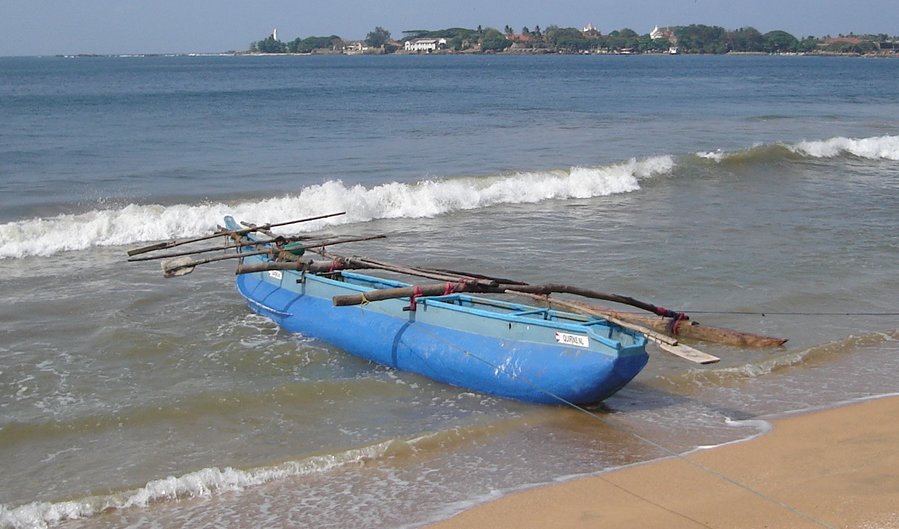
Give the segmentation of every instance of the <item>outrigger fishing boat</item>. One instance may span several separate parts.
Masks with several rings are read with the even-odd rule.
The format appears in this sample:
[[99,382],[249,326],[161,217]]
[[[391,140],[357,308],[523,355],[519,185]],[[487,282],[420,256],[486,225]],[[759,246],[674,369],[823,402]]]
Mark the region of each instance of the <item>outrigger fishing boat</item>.
[[[632,380],[648,362],[647,341],[651,340],[666,350],[701,364],[719,360],[680,343],[676,339],[629,320],[624,314],[564,299],[548,299],[548,293],[564,292],[629,304],[652,311],[670,332],[687,319],[685,315],[626,297],[562,285],[537,285],[467,273],[401,266],[365,258],[335,256],[325,246],[373,238],[348,238],[324,241],[298,240],[274,235],[270,227],[332,216],[328,215],[286,223],[256,226],[225,217],[225,226],[212,236],[161,243],[128,252],[133,255],[221,236],[230,237],[235,254],[197,260],[182,257],[219,248],[129,259],[133,261],[170,257],[162,266],[167,277],[185,275],[200,264],[231,258],[238,258],[237,287],[253,311],[267,317],[286,330],[322,340],[358,357],[465,389],[528,402],[555,404],[592,404],[608,398]],[[423,285],[353,271],[360,269],[376,269],[441,281]],[[503,293],[539,299],[544,307],[479,296],[470,293]],[[783,344],[783,340],[725,330],[746,343],[747,337],[772,341],[764,345]],[[307,250],[317,252],[323,260],[303,258]]]

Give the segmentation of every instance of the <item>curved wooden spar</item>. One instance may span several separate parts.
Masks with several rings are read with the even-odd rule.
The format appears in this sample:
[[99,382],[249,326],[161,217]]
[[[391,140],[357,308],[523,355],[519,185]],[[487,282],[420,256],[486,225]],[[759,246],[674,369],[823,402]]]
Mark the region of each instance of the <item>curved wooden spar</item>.
[[567,285],[559,284],[531,285],[519,283],[511,284],[500,284],[495,282],[482,280],[465,280],[449,279],[456,283],[422,285],[411,287],[380,289],[366,294],[335,296],[333,302],[336,306],[357,305],[367,301],[376,301],[415,296],[436,296],[456,292],[495,293],[503,293],[509,289],[526,293],[547,295],[553,293],[567,293],[595,299],[600,299],[628,305],[643,309],[662,316],[676,317],[680,314],[630,297]]
[[[551,293],[567,293],[630,305],[656,313],[679,314],[633,298],[565,285],[554,284],[540,285],[519,285],[487,284],[462,281],[400,288],[374,290],[363,294],[336,296],[331,300],[336,306],[357,305],[362,303],[406,297],[420,297],[445,295],[452,292],[493,293],[520,293],[546,296]],[[678,338],[685,338],[728,345],[747,347],[773,347],[783,345],[786,339],[753,334],[724,328],[707,326],[676,317],[653,317],[615,311],[581,302],[544,298],[551,307],[554,302],[569,310],[580,308],[582,312],[593,315],[606,316],[625,322],[647,328],[657,333]]]

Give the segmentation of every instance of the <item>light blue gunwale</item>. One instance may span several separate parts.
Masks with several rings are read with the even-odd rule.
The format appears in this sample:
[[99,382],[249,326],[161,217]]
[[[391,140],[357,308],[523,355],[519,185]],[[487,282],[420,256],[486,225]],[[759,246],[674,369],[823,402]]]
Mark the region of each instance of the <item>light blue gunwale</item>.
[[[623,352],[631,346],[645,346],[645,338],[637,333],[633,333],[599,318],[585,319],[578,314],[535,307],[518,303],[483,298],[462,294],[445,295],[421,298],[416,302],[426,310],[430,307],[461,313],[468,315],[522,325],[535,326],[565,332],[585,334],[604,346]],[[316,281],[337,290],[365,293],[380,288],[405,288],[413,285],[400,281],[347,271],[340,271],[340,276],[349,281],[343,281],[315,275],[307,275],[302,281]],[[297,282],[303,275],[298,271],[283,271],[281,280],[276,280],[267,274],[262,274],[263,280],[301,295],[305,294],[302,283]],[[478,304],[510,310],[506,313],[478,308]],[[548,314],[550,319],[528,318],[529,314]],[[260,255],[245,259],[263,262],[268,260]],[[470,307],[452,302],[459,300],[472,304]],[[405,303],[409,303],[409,298],[397,298]],[[574,320],[570,322],[559,321],[559,319]],[[381,311],[389,314],[394,311]]]
[[[390,299],[359,306],[335,307],[330,299],[336,295],[365,292],[372,289],[409,286],[404,282],[341,270],[335,278],[289,270],[251,273],[237,276],[237,288],[254,311],[269,318],[286,330],[319,339],[349,353],[382,365],[420,374],[437,381],[472,390],[533,403],[556,404],[563,402],[586,404],[598,402],[614,394],[636,376],[646,364],[645,337],[601,319],[464,294],[419,298],[415,310],[409,310],[410,298]],[[267,256],[246,256],[245,263],[267,262]],[[233,218],[228,221],[229,228],[234,228]]]

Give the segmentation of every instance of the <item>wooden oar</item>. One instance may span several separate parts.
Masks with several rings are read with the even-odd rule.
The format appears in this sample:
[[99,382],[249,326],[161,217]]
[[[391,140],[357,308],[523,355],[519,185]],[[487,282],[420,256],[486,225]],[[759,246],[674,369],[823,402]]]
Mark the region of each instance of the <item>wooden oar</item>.
[[166,278],[177,277],[190,274],[198,265],[230,259],[247,257],[257,255],[271,255],[279,250],[274,249],[260,250],[262,251],[238,253],[215,257],[206,258],[197,260],[191,259],[188,256],[175,258],[161,263],[162,270]]
[[222,246],[205,248],[189,251],[169,253],[159,255],[129,258],[127,262],[135,262],[162,259],[198,254],[244,247],[251,246],[256,246],[276,243],[284,243],[302,241],[305,249],[332,246],[340,244],[386,238],[386,235],[380,235],[350,238],[339,238],[305,242],[309,240],[304,237],[284,237],[275,240],[255,241],[245,240],[245,242]]
[[[676,337],[709,342],[739,347],[767,348],[782,346],[788,339],[760,335],[726,328],[703,325],[698,322],[691,320],[689,321],[680,321],[674,330]],[[661,334],[670,335],[672,328],[670,319],[666,319],[627,312],[623,312],[578,301],[564,300],[567,304],[595,312],[603,317],[613,318],[650,329]],[[556,298],[556,302],[563,301]]]
[[303,245],[304,249],[311,251],[322,249],[322,250],[326,247],[346,243],[367,241],[387,238],[387,234],[377,234],[379,235],[344,238],[336,238],[314,241],[303,241]]
[[[365,259],[342,257],[336,257],[326,261],[317,261],[316,263],[327,263],[327,266],[323,265],[316,272],[331,272],[343,269],[373,269],[382,270],[447,282],[456,282],[467,279],[435,272],[414,268],[410,268],[399,266],[392,266],[385,263],[373,262]],[[305,267],[306,261],[273,261],[269,262],[249,264],[242,264],[237,267],[237,274],[256,273],[272,270],[301,271],[314,272],[314,270]],[[497,283],[487,280],[480,280],[472,279],[472,284],[484,286],[493,286]]]
[[419,270],[432,270],[448,274],[457,277],[488,280],[507,285],[526,285],[527,283],[510,279],[502,278],[480,274],[444,269],[433,269],[415,268]]
[[218,251],[223,251],[231,249],[253,246],[263,245],[272,243],[272,241],[248,241],[245,243],[233,244],[216,247],[211,247],[188,251],[167,253],[159,255],[146,256],[142,257],[133,257],[126,260],[129,262],[139,262],[152,260],[167,259],[178,257]]
[[203,236],[185,239],[166,241],[143,247],[130,250],[126,253],[131,256],[158,250],[170,248],[182,245],[211,239],[222,236],[241,236],[256,231],[267,230],[271,228],[281,226],[323,219],[346,214],[345,211],[317,216],[277,223],[271,223],[259,226],[236,230],[222,230],[210,235]]
[[571,311],[589,316],[603,318],[622,327],[641,333],[663,350],[692,362],[702,364],[706,364],[718,362],[720,358],[678,342],[675,338],[659,333],[645,327],[622,320],[613,316],[601,309],[595,309],[586,304],[557,299],[551,299],[547,296],[511,290],[507,290],[506,293],[524,296],[534,299],[542,300],[551,307],[554,305]]
[[411,267],[363,257],[345,257],[336,255],[319,248],[310,248],[310,251],[331,259],[341,263],[345,263],[351,268],[362,269],[366,268],[383,270],[401,274],[432,279],[440,281],[457,282],[461,280],[469,280],[473,284],[489,286],[495,286],[498,282],[488,279],[482,279],[466,276],[461,276],[423,268]]

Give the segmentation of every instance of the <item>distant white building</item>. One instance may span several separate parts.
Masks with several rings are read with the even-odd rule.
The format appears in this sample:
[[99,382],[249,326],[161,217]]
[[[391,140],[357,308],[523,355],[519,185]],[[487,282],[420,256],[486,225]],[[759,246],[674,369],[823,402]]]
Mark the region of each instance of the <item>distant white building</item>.
[[347,41],[349,42],[344,42],[343,53],[349,55],[353,55],[366,53],[370,48],[361,41]]
[[272,39],[276,41],[278,40],[277,31],[276,27],[275,29],[274,27],[272,34]]
[[593,36],[597,36],[600,34],[598,29],[591,23],[589,23],[583,28],[582,32],[583,34]]
[[444,38],[423,38],[421,39],[413,39],[405,42],[404,47],[404,51],[424,52],[428,52],[446,48],[447,44],[447,40]]
[[650,33],[650,38],[654,40],[662,38],[667,39],[670,41],[677,41],[674,37],[674,33],[673,29],[669,27],[660,28],[657,24]]

